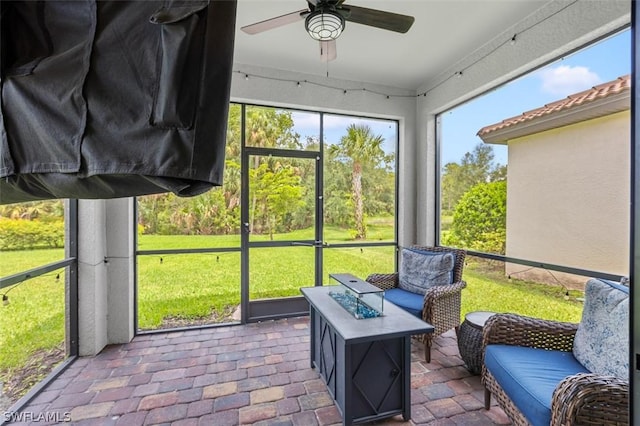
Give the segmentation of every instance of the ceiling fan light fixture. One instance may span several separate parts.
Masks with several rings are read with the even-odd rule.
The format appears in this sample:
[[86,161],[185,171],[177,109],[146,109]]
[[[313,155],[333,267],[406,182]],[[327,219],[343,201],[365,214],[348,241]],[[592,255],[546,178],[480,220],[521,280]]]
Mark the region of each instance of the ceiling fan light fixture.
[[345,25],[345,21],[342,15],[337,12],[330,10],[315,10],[308,15],[305,20],[305,27],[310,36],[315,40],[324,41],[329,41],[337,39],[343,31]]

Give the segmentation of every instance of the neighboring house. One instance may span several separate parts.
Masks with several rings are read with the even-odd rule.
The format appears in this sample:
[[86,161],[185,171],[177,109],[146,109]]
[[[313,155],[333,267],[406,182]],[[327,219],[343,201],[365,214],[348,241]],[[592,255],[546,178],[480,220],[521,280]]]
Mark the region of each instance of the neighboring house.
[[[630,76],[627,75],[501,122],[479,129],[478,136],[486,143],[508,145],[507,213],[506,256],[577,268],[626,276],[629,270],[630,212]],[[505,273],[514,277],[558,284],[556,278],[569,287],[581,289],[586,277],[507,263]]]

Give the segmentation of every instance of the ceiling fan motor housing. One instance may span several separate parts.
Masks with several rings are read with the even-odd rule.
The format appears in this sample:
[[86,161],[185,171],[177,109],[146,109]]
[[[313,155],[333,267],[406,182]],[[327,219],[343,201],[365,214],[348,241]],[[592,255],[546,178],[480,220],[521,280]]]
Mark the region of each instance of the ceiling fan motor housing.
[[334,10],[325,8],[316,8],[315,10],[308,14],[305,20],[305,27],[310,36],[315,40],[324,41],[328,41],[337,39],[345,28],[345,19],[340,13]]

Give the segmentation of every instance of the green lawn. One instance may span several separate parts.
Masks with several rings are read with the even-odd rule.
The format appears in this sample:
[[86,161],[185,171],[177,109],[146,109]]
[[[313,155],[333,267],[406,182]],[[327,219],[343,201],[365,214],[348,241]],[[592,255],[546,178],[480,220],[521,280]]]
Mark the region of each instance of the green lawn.
[[161,264],[159,256],[138,256],[138,315],[139,327],[143,329],[158,328],[165,318],[201,318],[209,316],[213,311],[221,312],[240,303],[240,253],[222,253],[218,255],[206,254],[178,255],[163,256]]
[[[198,319],[209,317],[214,311],[230,313],[240,302],[240,252],[225,252],[223,253],[159,255],[138,256],[138,269],[139,325],[141,329],[159,328],[164,318],[187,318]],[[249,255],[250,300],[300,295],[299,287],[314,286],[314,249],[296,246],[280,248],[252,248]],[[394,247],[367,247],[361,248],[330,248],[323,251],[324,268],[323,283],[330,284],[329,273],[350,273],[363,277],[373,272],[392,272],[394,267],[393,260]],[[146,241],[155,244],[150,236]],[[172,237],[178,241],[186,237]]]
[[0,251],[0,277],[4,277],[29,270],[50,263],[62,260],[64,259],[64,249],[60,248],[58,249],[42,249],[18,251]]
[[494,271],[489,271],[480,264],[471,260],[465,267],[463,276],[468,286],[462,291],[462,309],[463,315],[468,312],[481,310],[486,311],[518,313],[522,315],[567,322],[579,323],[582,313],[582,302],[577,299],[584,296],[581,292],[571,291],[567,297],[564,290],[560,287],[519,280],[510,280],[501,273]]
[[[192,235],[188,236],[176,235],[147,235],[143,234],[138,237],[138,250],[204,248],[240,247],[240,235],[226,235],[222,236],[210,235]],[[385,218],[373,218],[368,221],[367,230],[367,242],[394,241],[393,219]],[[324,240],[329,243],[350,243],[354,242],[347,229],[331,226],[324,226]],[[315,240],[314,231],[312,227],[287,233],[273,234],[273,241],[294,240]],[[249,236],[251,242],[270,241],[269,235],[257,235],[253,234]]]
[[[139,326],[144,329],[159,328],[166,319],[225,321],[240,302],[240,252],[225,252],[214,254],[155,255],[138,257]],[[8,294],[10,303],[6,306],[0,306],[0,381],[13,369],[23,365],[39,350],[50,350],[64,341],[64,273],[57,280],[55,272],[0,291]],[[465,269],[464,277],[469,286],[463,291],[463,314],[477,310],[518,313],[543,318],[574,322],[580,319],[582,304],[575,299],[581,294],[573,292],[567,299],[563,290],[557,287],[507,279],[503,274],[492,272],[470,260]],[[255,248],[250,251],[250,299],[299,295],[299,287],[312,285],[313,250],[308,247],[288,247],[284,248]],[[330,248],[323,250],[324,269],[323,282],[330,285],[328,274],[349,272],[364,279],[371,272],[392,272],[394,247]],[[141,237],[140,249],[238,246],[238,237],[182,236],[145,236]],[[1,252],[0,273],[3,276],[61,259],[64,252],[60,249],[7,252]],[[308,239],[303,231],[294,235],[278,235],[273,238]],[[340,238],[339,230],[330,230],[335,242]],[[379,235],[387,239],[389,233],[380,230]]]
[[[61,361],[61,357],[52,354],[59,353],[65,341],[65,279],[64,268],[13,286],[0,289],[0,293],[8,297],[8,304],[0,304],[0,381],[5,383],[5,392],[12,400],[17,399],[46,375],[52,366],[47,362],[41,362],[48,357]],[[0,251],[0,276],[8,276],[63,259],[64,249],[46,249],[44,250],[16,251]]]

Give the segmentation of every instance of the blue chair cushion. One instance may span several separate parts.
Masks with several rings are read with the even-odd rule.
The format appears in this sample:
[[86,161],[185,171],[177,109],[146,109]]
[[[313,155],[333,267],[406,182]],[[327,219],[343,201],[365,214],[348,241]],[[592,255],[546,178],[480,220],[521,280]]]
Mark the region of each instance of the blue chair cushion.
[[526,347],[506,345],[487,345],[484,360],[485,365],[514,404],[532,425],[549,425],[551,420],[551,401],[553,392],[559,383],[568,376],[580,373],[588,373],[587,369],[576,360],[571,352],[555,351]]
[[394,289],[385,290],[385,300],[390,302],[419,318],[422,319],[422,312],[424,297],[423,295],[414,293],[398,288],[392,288]]

